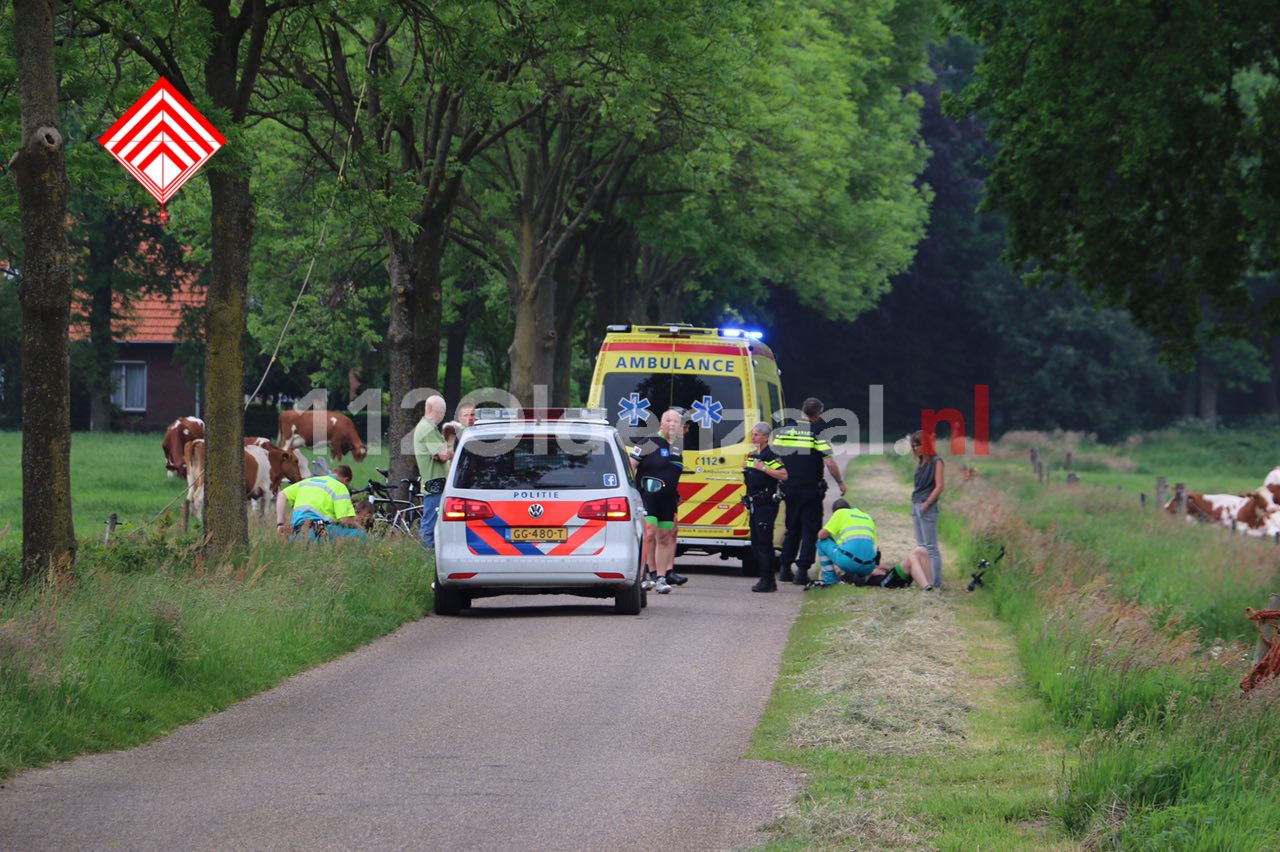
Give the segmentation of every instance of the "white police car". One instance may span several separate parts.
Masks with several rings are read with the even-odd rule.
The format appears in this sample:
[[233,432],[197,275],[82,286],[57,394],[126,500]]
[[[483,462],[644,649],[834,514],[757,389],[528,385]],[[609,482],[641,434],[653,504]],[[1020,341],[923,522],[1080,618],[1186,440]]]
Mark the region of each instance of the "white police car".
[[476,424],[466,430],[458,444],[442,497],[435,538],[437,575],[434,610],[439,615],[457,614],[476,598],[512,594],[565,594],[614,599],[616,612],[637,615],[647,600],[640,586],[644,512],[622,442],[602,412],[569,409],[528,412],[505,409],[481,409]]

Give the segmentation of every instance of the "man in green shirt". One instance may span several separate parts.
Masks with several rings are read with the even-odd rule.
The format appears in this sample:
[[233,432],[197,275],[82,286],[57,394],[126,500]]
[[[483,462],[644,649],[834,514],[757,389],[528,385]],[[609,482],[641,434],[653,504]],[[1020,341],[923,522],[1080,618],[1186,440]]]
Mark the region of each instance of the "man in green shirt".
[[413,432],[413,445],[422,485],[423,512],[420,524],[420,540],[424,547],[434,547],[434,529],[438,515],[444,481],[452,454],[438,428],[445,415],[447,405],[442,397],[434,395],[426,400],[422,417]]

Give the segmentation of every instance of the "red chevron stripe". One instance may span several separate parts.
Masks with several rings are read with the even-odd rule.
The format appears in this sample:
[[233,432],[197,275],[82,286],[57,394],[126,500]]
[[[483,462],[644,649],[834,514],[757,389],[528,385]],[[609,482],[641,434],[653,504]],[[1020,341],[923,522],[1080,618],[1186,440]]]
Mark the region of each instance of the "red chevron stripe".
[[[166,108],[166,104],[162,101],[138,123],[138,133],[122,138],[112,152],[118,153],[131,146],[134,153],[125,156],[131,159],[136,159],[134,154],[142,149],[161,133],[166,133],[180,143],[189,155],[189,159],[196,161],[208,156],[211,152],[205,149],[196,131],[178,114]],[[139,136],[155,119],[159,119],[143,138]],[[181,137],[182,132],[188,134],[191,138],[189,142]]]
[[500,555],[509,556],[516,556],[521,555],[518,549],[508,542],[498,533],[482,521],[467,521],[467,528],[475,533]]
[[731,496],[740,486],[736,485],[727,485],[715,492],[712,497],[704,501],[696,508],[680,519],[680,523],[687,524],[692,524],[716,507],[721,501]]
[[[176,132],[172,123],[167,120],[169,114],[164,114],[152,130],[140,142],[134,150],[138,152],[143,150],[159,137],[164,136],[164,141],[173,145],[184,154],[188,162],[195,163],[209,155],[209,152],[195,148],[185,140]],[[137,157],[129,157],[136,161]]]
[[594,520],[587,522],[573,533],[566,542],[561,543],[549,551],[549,555],[557,556],[574,554],[600,531],[605,526],[606,521]]

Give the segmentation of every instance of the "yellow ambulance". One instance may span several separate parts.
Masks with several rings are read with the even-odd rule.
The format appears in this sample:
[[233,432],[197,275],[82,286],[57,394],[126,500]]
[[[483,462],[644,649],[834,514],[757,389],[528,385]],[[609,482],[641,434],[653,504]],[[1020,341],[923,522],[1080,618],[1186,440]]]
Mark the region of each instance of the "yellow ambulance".
[[678,323],[661,325],[609,325],[594,370],[587,407],[603,409],[627,442],[656,433],[662,413],[673,406],[685,411],[684,470],[679,489],[682,500],[678,515],[678,552],[699,552],[743,559],[743,574],[753,575],[748,514],[742,500],[744,489],[742,471],[745,457],[751,450],[749,431],[759,421],[780,425],[784,404],[780,375],[774,354],[757,332],[734,328],[698,328]]

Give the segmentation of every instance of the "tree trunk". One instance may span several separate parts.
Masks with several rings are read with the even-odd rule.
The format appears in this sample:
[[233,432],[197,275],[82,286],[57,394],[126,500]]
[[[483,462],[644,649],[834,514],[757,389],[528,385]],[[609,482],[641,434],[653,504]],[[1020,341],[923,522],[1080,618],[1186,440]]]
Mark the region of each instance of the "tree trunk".
[[207,296],[205,391],[206,448],[205,527],[210,553],[216,558],[229,558],[243,551],[248,542],[243,469],[243,414],[244,402],[246,303],[251,244],[256,222],[248,175],[241,171],[208,170],[212,207],[212,267]]
[[63,140],[58,129],[57,80],[54,59],[54,10],[48,0],[15,0],[13,26],[21,99],[22,146],[10,165],[17,183],[24,251],[19,294],[22,314],[21,393],[23,417],[22,482],[27,508],[23,513],[23,582],[28,582],[52,568],[67,568],[74,562],[76,547],[72,518],[70,460],[69,344],[67,330],[70,321],[71,261],[66,229],[68,188]]
[[446,329],[446,355],[443,394],[449,405],[455,408],[462,395],[462,373],[468,322],[465,312],[460,318]]
[[636,294],[636,265],[638,258],[638,248],[628,228],[624,224],[609,228],[600,228],[598,239],[591,240],[590,262],[592,303],[592,317],[588,333],[588,344],[592,352],[598,351],[609,325],[626,323],[632,319]]
[[511,376],[509,391],[524,408],[535,408],[547,405],[555,366],[556,329],[555,324],[554,284],[543,275],[535,279],[536,270],[541,269],[544,258],[530,217],[525,215],[519,226],[518,266],[509,284],[514,318],[513,340],[509,349]]
[[411,439],[412,432],[421,411],[422,401],[413,394],[413,359],[414,343],[412,301],[413,290],[411,248],[406,240],[389,232],[384,238],[388,248],[388,270],[391,292],[387,340],[390,401],[388,444],[392,488],[397,488],[400,482],[417,474]]
[[442,306],[442,288],[441,271],[448,229],[438,217],[432,216],[423,222],[413,244],[414,252],[412,295],[413,387],[438,389],[440,385],[439,373]]
[[525,285],[520,288],[513,306],[515,324],[512,343],[508,351],[511,363],[511,378],[509,391],[523,407],[534,408],[548,404],[554,369],[556,333],[553,312],[553,289],[544,282],[543,286]]
[[577,239],[554,266],[556,271],[555,328],[556,332],[551,393],[552,406],[564,407],[572,404],[571,394],[574,352],[578,322],[582,304],[587,292],[589,273],[589,255],[585,250],[581,239]]

